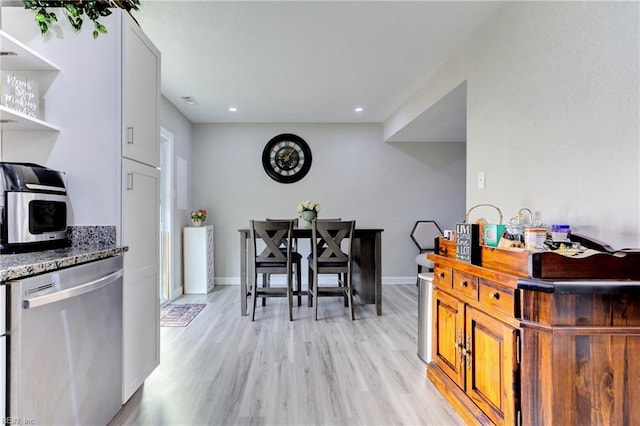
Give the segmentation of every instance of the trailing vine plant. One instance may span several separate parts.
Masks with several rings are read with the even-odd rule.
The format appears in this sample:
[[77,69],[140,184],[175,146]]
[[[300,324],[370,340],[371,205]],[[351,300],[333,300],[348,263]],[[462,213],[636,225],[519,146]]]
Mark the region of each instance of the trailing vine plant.
[[107,28],[99,22],[100,18],[108,16],[113,12],[110,9],[115,7],[125,9],[128,13],[132,10],[139,10],[140,0],[96,0],[92,1],[82,0],[22,0],[26,9],[35,10],[35,19],[40,29],[42,35],[47,33],[51,25],[58,21],[57,11],[61,11],[67,19],[74,30],[77,32],[82,28],[85,16],[94,23],[93,38],[95,39],[101,34],[107,33]]

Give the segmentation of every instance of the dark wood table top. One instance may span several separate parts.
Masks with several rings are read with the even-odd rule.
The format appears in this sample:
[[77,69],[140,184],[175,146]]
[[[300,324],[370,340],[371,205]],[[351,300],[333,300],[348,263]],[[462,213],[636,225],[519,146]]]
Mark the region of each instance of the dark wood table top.
[[[354,228],[354,232],[356,235],[361,234],[374,233],[379,232],[383,232],[385,229],[380,228],[356,227]],[[293,231],[294,236],[311,236],[311,228],[295,227]],[[249,226],[237,229],[241,233],[249,233]]]

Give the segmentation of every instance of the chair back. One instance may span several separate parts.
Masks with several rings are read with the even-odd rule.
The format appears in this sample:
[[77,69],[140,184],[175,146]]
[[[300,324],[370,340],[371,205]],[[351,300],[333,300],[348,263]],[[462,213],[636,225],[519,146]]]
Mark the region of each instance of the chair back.
[[[292,219],[280,219],[266,218],[266,221],[272,222],[275,221],[291,221],[293,224],[293,228],[297,228],[298,226],[298,218]],[[292,243],[292,250],[297,253],[297,238],[293,238]],[[285,250],[286,248],[286,242],[287,241],[283,240],[280,245],[280,249]]]
[[312,253],[312,259],[314,266],[320,272],[343,272],[351,269],[351,258],[354,243],[353,236],[355,225],[355,221],[324,221],[314,221],[312,227],[312,239],[311,243]]
[[[251,240],[250,252],[251,258],[255,260],[254,264],[257,268],[270,267],[285,267],[290,268],[291,262],[293,221],[289,220],[278,220],[260,221],[250,220],[250,242]],[[258,254],[258,244],[260,244],[260,251]]]
[[420,252],[433,251],[435,248],[435,239],[443,235],[442,231],[435,221],[425,220],[420,220],[415,223],[413,230],[410,235],[412,240],[420,250]]

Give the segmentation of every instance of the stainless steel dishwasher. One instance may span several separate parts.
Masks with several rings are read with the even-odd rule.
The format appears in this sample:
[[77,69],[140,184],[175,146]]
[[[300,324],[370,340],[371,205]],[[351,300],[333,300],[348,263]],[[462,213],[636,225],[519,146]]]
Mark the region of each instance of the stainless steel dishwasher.
[[11,305],[9,339],[10,352],[9,363],[9,417],[29,424],[48,425],[106,425],[121,407],[122,381],[122,256],[117,256],[9,283]]

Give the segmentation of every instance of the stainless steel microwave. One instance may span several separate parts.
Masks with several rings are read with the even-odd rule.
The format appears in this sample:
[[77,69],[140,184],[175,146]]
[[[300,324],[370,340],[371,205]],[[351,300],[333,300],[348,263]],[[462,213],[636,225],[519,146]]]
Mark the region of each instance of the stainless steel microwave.
[[0,202],[0,251],[5,252],[33,251],[67,245],[68,240],[67,231],[69,206],[64,173],[31,163],[0,163],[0,187],[2,191],[2,198]]

